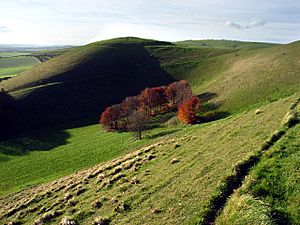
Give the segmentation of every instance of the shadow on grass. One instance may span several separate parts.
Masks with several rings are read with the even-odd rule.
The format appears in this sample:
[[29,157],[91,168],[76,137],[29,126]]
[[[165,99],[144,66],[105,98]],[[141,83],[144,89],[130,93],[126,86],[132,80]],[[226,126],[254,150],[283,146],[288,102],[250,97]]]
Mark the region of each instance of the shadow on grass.
[[19,156],[24,155],[31,151],[48,151],[56,147],[67,144],[68,143],[67,139],[71,136],[66,132],[64,131],[59,130],[61,131],[50,131],[28,136],[28,137],[14,139],[1,142],[0,143],[0,154],[15,156]]
[[220,109],[222,105],[220,102],[216,102],[210,101],[217,97],[217,94],[215,93],[210,92],[206,92],[199,95],[198,96],[198,97],[201,101],[203,105],[202,106],[201,114],[199,117],[198,115],[199,123],[206,123],[214,121],[225,118],[230,115],[230,113],[225,111],[220,110]]
[[145,138],[150,139],[154,139],[167,135],[174,133],[180,130],[181,129],[172,129],[174,130],[164,131],[151,135],[150,135]]
[[166,122],[172,118],[172,117],[176,116],[176,112],[175,111],[171,111],[169,112],[155,116],[156,117],[151,118],[147,125],[149,130],[156,128],[162,127],[162,124]]

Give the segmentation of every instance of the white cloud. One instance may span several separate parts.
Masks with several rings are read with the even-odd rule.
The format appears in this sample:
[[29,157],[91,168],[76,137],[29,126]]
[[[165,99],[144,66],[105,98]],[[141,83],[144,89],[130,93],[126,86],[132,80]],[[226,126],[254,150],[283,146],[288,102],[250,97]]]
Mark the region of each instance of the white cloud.
[[11,30],[5,26],[1,26],[0,24],[0,33],[7,33],[11,32]]
[[245,28],[241,25],[237,23],[235,23],[231,21],[227,21],[225,24],[225,26],[234,28],[238,29],[242,29]]
[[230,27],[238,29],[248,29],[256,27],[263,26],[267,23],[266,22],[260,19],[257,19],[250,22],[250,23],[246,25],[242,25],[238,23],[230,21],[227,21],[225,24],[226,27]]
[[244,27],[247,28],[251,28],[260,26],[264,26],[266,23],[266,22],[260,19],[256,20],[254,20],[249,24]]

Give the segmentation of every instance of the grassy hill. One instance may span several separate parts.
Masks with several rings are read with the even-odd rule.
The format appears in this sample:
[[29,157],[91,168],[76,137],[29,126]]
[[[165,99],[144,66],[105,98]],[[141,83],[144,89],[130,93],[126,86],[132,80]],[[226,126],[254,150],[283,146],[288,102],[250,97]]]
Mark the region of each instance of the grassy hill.
[[[222,192],[224,184],[237,168],[252,157],[266,142],[274,131],[282,128],[282,120],[290,108],[291,103],[296,101],[296,95],[266,105],[260,109],[262,113],[256,114],[254,110],[211,123],[186,127],[177,132],[153,141],[152,145],[137,150],[108,162],[90,168],[44,185],[35,187],[1,198],[0,203],[0,222],[19,222],[29,224],[35,221],[58,224],[64,217],[80,224],[90,224],[99,219],[108,218],[112,224],[201,224],[212,213],[216,206],[212,199]],[[82,136],[83,140],[92,136]]]
[[[15,133],[19,129],[26,129],[30,130],[51,125],[88,118],[94,122],[98,121],[98,116],[105,106],[121,101],[126,96],[134,95],[147,86],[157,86],[169,83],[175,79],[187,79],[192,85],[195,93],[200,94],[206,92],[211,92],[218,96],[215,100],[222,104],[222,110],[230,112],[241,111],[254,105],[275,100],[281,97],[288,96],[299,89],[299,65],[298,61],[299,55],[299,42],[296,43],[249,51],[245,50],[202,48],[186,47],[169,43],[135,38],[122,38],[93,43],[86,46],[74,48],[63,54],[37,66],[17,77],[1,83],[0,88],[6,92],[12,100],[9,104],[15,107],[12,111],[23,111],[23,117],[16,121],[17,129],[11,129],[11,133]],[[30,119],[33,115],[37,115],[34,121]],[[9,133],[10,127],[5,133]]]
[[[200,94],[206,92],[215,93],[217,97],[215,101],[222,103],[222,109],[232,113],[245,110],[263,103],[271,102],[282,97],[288,96],[298,91],[300,86],[300,66],[299,62],[300,56],[299,52],[300,48],[300,41],[286,45],[282,45],[269,48],[246,51],[218,50],[203,49],[183,48],[175,53],[174,49],[160,48],[151,48],[153,55],[157,57],[161,63],[162,68],[177,79],[187,79],[191,84],[195,93]],[[206,52],[206,55],[198,55],[194,52]]]
[[33,68],[14,78],[0,83],[0,89],[4,89],[11,101],[8,103],[15,108],[10,111],[18,112],[23,111],[22,118],[12,115],[12,113],[6,113],[15,119],[13,122],[17,128],[11,129],[12,123],[6,126],[8,131],[15,132],[19,129],[25,129],[30,130],[56,124],[66,123],[65,122],[89,118],[95,123],[104,107],[120,101],[127,96],[135,95],[146,87],[158,86],[170,83],[174,79],[161,68],[158,61],[149,54],[145,47],[147,45],[164,45],[169,43],[132,38],[125,38],[94,43],[89,45],[73,49],[60,56],[54,58]]
[[184,41],[180,41],[175,43],[186,46],[197,47],[209,48],[226,49],[235,49],[233,50],[240,49],[247,49],[247,50],[251,49],[266,48],[273,47],[280,44],[273,43],[255,42],[249,42],[233,40],[188,40]]
[[[204,48],[133,38],[123,38],[99,42],[76,48],[37,66],[21,75],[0,84],[6,92],[0,95],[0,102],[4,102],[2,106],[1,124],[5,124],[7,132],[12,124],[7,118],[13,118],[17,128],[30,129],[59,124],[59,126],[27,134],[23,137],[0,142],[0,168],[3,172],[0,177],[0,193],[5,195],[0,199],[0,222],[5,223],[12,221],[31,224],[35,220],[57,224],[64,217],[82,224],[90,224],[101,218],[109,218],[112,224],[206,224],[216,221],[224,224],[244,215],[238,214],[237,206],[225,201],[227,197],[236,198],[231,193],[242,185],[240,193],[253,196],[268,181],[268,176],[260,176],[266,168],[282,166],[280,172],[270,168],[271,174],[281,179],[287,168],[294,171],[289,179],[295,180],[296,162],[289,167],[286,162],[297,157],[292,150],[285,155],[277,155],[281,142],[295,150],[298,126],[285,128],[283,136],[275,136],[283,127],[283,121],[291,110],[291,104],[297,101],[300,91],[300,42],[259,49]],[[125,96],[136,94],[144,87],[165,84],[175,79],[185,79],[190,82],[196,95],[210,99],[207,103],[230,116],[217,121],[191,126],[171,126],[163,125],[146,133],[146,138],[141,142],[132,140],[129,133],[103,133],[99,125],[83,126],[89,123],[96,123],[99,115],[105,105],[118,102]],[[292,205],[288,211],[295,215],[297,188],[288,189],[275,184],[274,189],[285,190],[289,199],[278,204]],[[272,209],[264,207],[275,202],[267,198],[253,202],[263,207],[259,217],[271,222],[268,212],[279,211],[275,203]],[[253,174],[257,182],[252,186],[243,186],[247,171]],[[261,154],[263,146],[268,146],[266,153]],[[218,213],[225,204],[224,212],[218,217]],[[272,187],[268,190],[268,197],[273,195]],[[253,159],[258,160],[257,166],[253,164]],[[87,119],[79,123],[73,121]],[[240,224],[247,224],[246,219]]]

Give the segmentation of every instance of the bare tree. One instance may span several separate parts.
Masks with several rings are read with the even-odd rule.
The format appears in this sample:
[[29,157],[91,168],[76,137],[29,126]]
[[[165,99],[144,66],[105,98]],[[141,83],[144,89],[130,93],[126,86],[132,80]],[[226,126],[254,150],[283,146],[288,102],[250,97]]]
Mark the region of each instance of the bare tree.
[[150,116],[144,111],[143,111],[139,110],[141,111],[136,111],[131,114],[128,118],[128,130],[134,132],[140,141],[142,138],[142,132],[148,129],[148,127],[147,123],[149,120]]

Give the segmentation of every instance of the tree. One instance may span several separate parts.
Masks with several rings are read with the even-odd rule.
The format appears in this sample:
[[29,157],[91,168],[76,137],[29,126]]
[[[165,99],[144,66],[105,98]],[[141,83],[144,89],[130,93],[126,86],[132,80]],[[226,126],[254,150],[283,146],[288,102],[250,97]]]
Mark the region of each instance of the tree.
[[167,99],[170,103],[173,108],[177,107],[181,102],[192,97],[192,90],[190,86],[187,81],[183,80],[176,82],[170,84],[166,89],[166,93]]
[[126,97],[121,104],[123,115],[126,117],[132,114],[133,112],[138,110],[141,104],[140,97],[138,96],[133,96],[131,97]]
[[142,138],[142,132],[148,129],[147,123],[149,119],[150,118],[148,113],[143,110],[139,110],[132,113],[133,114],[128,117],[128,124],[127,126],[128,130],[134,132],[137,136],[140,141]]
[[104,128],[105,129],[109,131],[114,130],[118,130],[120,125],[119,123],[121,116],[122,113],[121,106],[120,104],[116,105],[112,105],[111,107],[107,107],[103,113],[101,114],[100,121]]
[[142,91],[140,96],[141,104],[144,109],[149,112],[150,115],[154,113],[155,115],[155,110],[160,109],[167,103],[167,99],[165,93],[165,87],[157,87],[153,88],[147,88]]
[[197,122],[197,118],[196,114],[200,109],[201,105],[200,101],[198,97],[193,96],[193,97],[183,101],[182,102],[178,107],[178,119],[183,122],[187,124],[193,124]]

